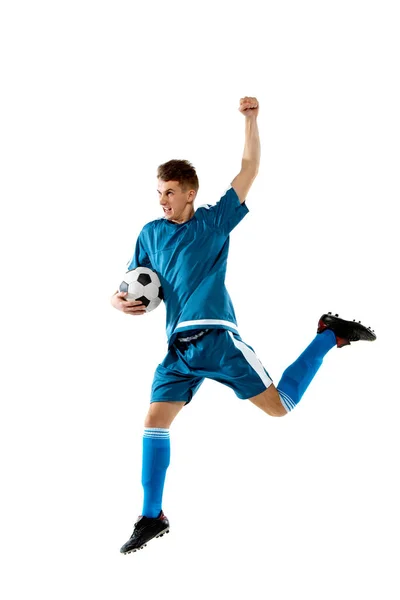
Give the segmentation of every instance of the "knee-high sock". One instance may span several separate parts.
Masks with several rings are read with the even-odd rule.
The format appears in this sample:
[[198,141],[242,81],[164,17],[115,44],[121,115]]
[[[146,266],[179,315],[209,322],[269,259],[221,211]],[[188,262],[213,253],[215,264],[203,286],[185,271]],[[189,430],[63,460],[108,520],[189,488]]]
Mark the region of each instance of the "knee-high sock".
[[166,472],[170,462],[170,444],[169,429],[157,428],[147,428],[144,430],[143,447],[142,482],[144,493],[144,499],[142,515],[153,518],[158,517],[161,510],[162,498]]
[[297,405],[322,363],[324,357],[330,349],[336,345],[336,337],[332,330],[325,330],[324,332],[317,334],[315,338],[294,363],[289,366],[284,372],[278,384],[277,389],[282,403],[286,410],[291,411]]

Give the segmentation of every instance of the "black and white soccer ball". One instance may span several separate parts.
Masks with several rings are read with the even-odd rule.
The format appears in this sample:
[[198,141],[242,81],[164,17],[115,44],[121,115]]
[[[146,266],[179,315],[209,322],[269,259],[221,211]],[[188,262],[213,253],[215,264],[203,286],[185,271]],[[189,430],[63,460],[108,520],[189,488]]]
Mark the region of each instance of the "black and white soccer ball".
[[126,300],[132,301],[137,300],[141,301],[146,308],[146,312],[150,312],[159,306],[163,298],[163,293],[160,280],[157,274],[149,268],[145,267],[138,267],[125,273],[124,278],[119,287],[119,292],[127,292]]

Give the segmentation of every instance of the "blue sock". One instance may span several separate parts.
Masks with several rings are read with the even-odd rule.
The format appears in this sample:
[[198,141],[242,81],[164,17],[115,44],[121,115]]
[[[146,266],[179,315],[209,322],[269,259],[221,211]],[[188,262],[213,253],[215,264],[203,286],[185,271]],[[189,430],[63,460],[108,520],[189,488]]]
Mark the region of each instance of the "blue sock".
[[143,447],[142,482],[144,493],[144,499],[142,515],[153,518],[158,517],[161,510],[162,498],[166,472],[170,462],[170,444],[169,429],[157,428],[147,428],[144,430]]
[[290,411],[297,405],[322,363],[324,357],[330,349],[336,345],[336,338],[333,330],[326,330],[318,334],[296,361],[285,370],[277,387],[278,392],[282,403],[286,410]]

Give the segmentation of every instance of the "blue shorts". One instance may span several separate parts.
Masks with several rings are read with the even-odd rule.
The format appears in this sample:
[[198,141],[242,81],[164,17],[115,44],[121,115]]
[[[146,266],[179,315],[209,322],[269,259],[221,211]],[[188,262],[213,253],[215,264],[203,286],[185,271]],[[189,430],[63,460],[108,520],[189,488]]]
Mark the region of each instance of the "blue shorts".
[[[183,401],[188,404],[206,377],[212,379],[230,387],[240,399],[249,399],[261,393],[271,385],[272,380],[251,347],[244,343],[239,334],[225,329],[210,329],[200,337],[191,341],[183,342],[176,340],[168,352],[162,363],[157,366],[152,385],[151,402],[168,401]],[[194,332],[181,332],[183,336]]]

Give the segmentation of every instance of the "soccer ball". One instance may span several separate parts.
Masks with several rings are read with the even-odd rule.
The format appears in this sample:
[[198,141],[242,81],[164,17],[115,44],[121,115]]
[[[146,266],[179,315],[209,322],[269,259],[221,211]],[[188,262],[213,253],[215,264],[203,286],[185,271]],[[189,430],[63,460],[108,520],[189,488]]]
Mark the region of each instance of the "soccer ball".
[[126,299],[130,301],[140,300],[146,308],[146,312],[150,312],[159,306],[159,305],[163,299],[163,294],[160,280],[157,274],[152,270],[146,267],[137,267],[137,268],[129,271],[125,274],[124,278],[119,287],[119,292],[127,292]]

